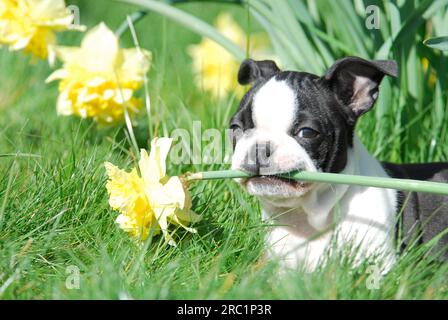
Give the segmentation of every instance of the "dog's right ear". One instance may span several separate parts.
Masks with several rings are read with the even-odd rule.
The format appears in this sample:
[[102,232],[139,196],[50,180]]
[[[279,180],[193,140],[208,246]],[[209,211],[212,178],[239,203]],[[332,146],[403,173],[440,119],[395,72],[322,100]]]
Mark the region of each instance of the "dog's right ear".
[[342,102],[348,111],[349,115],[349,119],[352,123],[360,116],[370,110],[373,106],[378,97],[379,86],[384,76],[389,76],[396,77],[398,74],[398,67],[396,61],[392,60],[367,60],[357,57],[346,57],[335,62],[333,66],[328,70],[324,77],[325,81],[329,83],[330,87]]
[[257,61],[250,59],[245,59],[240,66],[238,74],[238,82],[242,85],[246,85],[260,79],[266,79],[272,76],[280,71],[280,70],[273,60],[269,60]]

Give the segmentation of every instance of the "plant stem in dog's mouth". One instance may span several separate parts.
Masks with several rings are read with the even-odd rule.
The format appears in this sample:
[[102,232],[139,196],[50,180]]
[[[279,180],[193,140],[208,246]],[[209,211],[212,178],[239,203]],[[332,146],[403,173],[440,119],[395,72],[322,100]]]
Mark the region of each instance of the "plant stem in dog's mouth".
[[[401,190],[406,191],[432,193],[444,195],[448,195],[448,184],[408,179],[401,179],[380,177],[366,176],[350,175],[335,173],[314,172],[304,171],[299,171],[277,175],[280,177],[287,179],[300,181],[336,184],[356,185],[372,187]],[[187,181],[244,178],[254,177],[255,176],[242,171],[234,170],[221,170],[219,171],[209,171],[193,173],[189,173],[185,177]]]

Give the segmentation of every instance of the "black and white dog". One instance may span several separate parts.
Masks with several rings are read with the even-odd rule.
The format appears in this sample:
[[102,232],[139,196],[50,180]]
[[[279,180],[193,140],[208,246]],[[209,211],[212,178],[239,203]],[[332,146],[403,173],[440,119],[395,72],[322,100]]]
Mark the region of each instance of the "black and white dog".
[[[396,234],[405,235],[403,246],[416,236],[419,242],[427,242],[448,227],[448,197],[419,193],[407,194],[395,190],[356,186],[304,183],[289,180],[275,176],[298,170],[317,171],[381,177],[395,177],[442,182],[448,182],[448,163],[439,163],[400,165],[380,162],[370,155],[354,133],[357,118],[372,108],[378,96],[379,86],[384,75],[397,77],[397,65],[394,60],[370,61],[355,57],[346,57],[336,62],[323,77],[303,72],[281,71],[273,61],[245,60],[240,67],[238,78],[240,84],[252,84],[251,88],[244,97],[230,124],[234,146],[232,168],[242,170],[259,176],[239,181],[250,194],[259,198],[263,209],[263,219],[275,223],[268,236],[270,256],[279,257],[287,266],[294,267],[301,263],[309,270],[314,270],[331,242],[341,246],[349,242],[357,248],[356,261],[360,261],[371,254],[382,258],[384,270],[388,270],[396,260]],[[434,249],[442,252],[444,259],[448,258],[448,235],[444,235]]]

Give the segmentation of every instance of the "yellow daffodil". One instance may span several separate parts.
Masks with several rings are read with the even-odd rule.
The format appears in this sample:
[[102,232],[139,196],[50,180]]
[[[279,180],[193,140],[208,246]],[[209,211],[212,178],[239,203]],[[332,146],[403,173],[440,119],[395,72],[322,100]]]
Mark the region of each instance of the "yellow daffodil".
[[[430,87],[434,87],[435,84],[437,80],[437,78],[435,70],[431,68],[428,81]],[[429,60],[425,57],[423,58],[422,59],[422,67],[423,71],[425,74],[427,73],[430,66],[429,64]]]
[[[220,98],[224,97],[227,93],[236,91],[238,96],[242,96],[244,92],[244,88],[238,85],[236,81],[239,63],[228,51],[212,40],[205,38],[197,45],[193,45],[189,46],[188,50],[193,62],[193,69],[197,86],[209,92],[215,97]],[[229,13],[223,13],[218,16],[215,25],[217,30],[243,49],[246,49],[247,41],[246,33],[233,19]],[[261,34],[257,34],[250,37],[250,52],[252,57],[266,59],[268,45],[265,36]]]
[[191,232],[196,233],[195,229],[187,227],[187,223],[200,221],[200,217],[191,211],[191,200],[186,188],[178,176],[170,177],[166,175],[166,159],[172,142],[171,138],[155,138],[151,143],[151,150],[149,155],[142,148],[139,163],[140,176],[135,168],[129,173],[122,170],[110,163],[104,163],[109,179],[106,185],[109,196],[109,203],[112,208],[121,212],[116,221],[120,227],[135,237],[144,240],[151,234],[156,235],[161,231],[169,244],[176,245],[168,230],[169,223],[178,225]]
[[83,26],[75,26],[73,23],[74,16],[65,6],[64,0],[0,0],[0,44],[8,45],[12,51],[23,50],[39,58],[45,59],[48,58],[51,64],[54,60],[54,47],[56,44],[56,37],[55,32],[69,30],[84,30]]
[[80,47],[58,47],[56,52],[58,57],[64,62],[63,68],[55,71],[46,81],[49,82],[57,79],[61,80],[59,87],[60,93],[57,104],[58,113],[62,115],[75,115],[85,118],[92,118],[100,124],[109,125],[124,121],[125,106],[131,117],[140,110],[142,104],[140,99],[134,97],[134,92],[143,86],[144,76],[149,70],[151,58],[150,52],[142,49],[120,49],[117,37],[103,22],[86,33]]

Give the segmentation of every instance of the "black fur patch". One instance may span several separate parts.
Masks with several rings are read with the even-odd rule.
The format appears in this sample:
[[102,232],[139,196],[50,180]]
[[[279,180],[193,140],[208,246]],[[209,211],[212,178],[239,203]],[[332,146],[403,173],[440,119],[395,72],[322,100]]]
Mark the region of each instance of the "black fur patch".
[[[398,218],[396,231],[398,240],[400,242],[402,251],[411,244],[417,244],[426,243],[448,228],[448,196],[426,193],[413,193],[398,191],[397,208]],[[383,163],[383,166],[388,174],[394,178],[411,179],[447,183],[448,179],[448,163],[408,164],[398,165],[400,164]],[[448,259],[448,234],[444,234],[438,242],[436,246],[432,249],[436,254],[440,254],[444,259]]]

